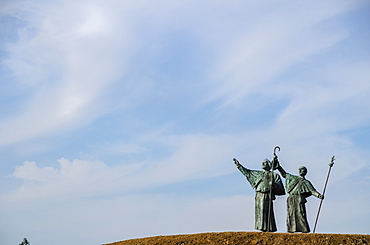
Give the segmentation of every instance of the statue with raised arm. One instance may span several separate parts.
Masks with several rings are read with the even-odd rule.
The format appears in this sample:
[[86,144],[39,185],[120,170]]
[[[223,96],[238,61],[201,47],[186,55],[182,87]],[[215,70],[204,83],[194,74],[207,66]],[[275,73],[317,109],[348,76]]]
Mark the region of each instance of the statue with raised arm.
[[299,176],[293,175],[288,173],[279,165],[277,169],[286,180],[286,190],[289,194],[287,201],[287,232],[301,232],[306,233],[310,232],[309,223],[308,225],[305,203],[307,202],[306,198],[312,195],[323,200],[324,196],[317,192],[309,180],[308,181],[305,177],[307,173],[307,168],[303,166],[299,167]]
[[255,190],[255,228],[256,230],[273,232],[277,231],[276,223],[275,221],[272,202],[276,199],[275,196],[278,195],[285,195],[284,187],[280,177],[277,173],[273,172],[271,166],[275,166],[275,157],[272,162],[266,159],[262,162],[262,170],[251,170],[246,168],[240,164],[238,160],[234,158],[234,162],[237,167],[240,171],[247,179],[248,181]]

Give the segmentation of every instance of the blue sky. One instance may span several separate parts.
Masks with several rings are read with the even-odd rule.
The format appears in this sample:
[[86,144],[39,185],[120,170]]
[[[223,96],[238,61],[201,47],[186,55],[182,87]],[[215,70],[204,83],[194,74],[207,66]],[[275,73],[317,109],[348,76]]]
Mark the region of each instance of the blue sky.
[[[260,170],[262,159],[271,158],[275,145],[281,146],[279,157],[282,167],[294,175],[302,164],[308,168],[307,178],[322,192],[331,156],[336,156],[317,230],[324,233],[370,233],[369,189],[370,127],[370,3],[364,0],[294,1],[101,1],[71,0],[35,1],[4,0],[0,12],[0,167],[0,244],[17,244],[26,236],[32,244],[98,244],[145,236],[220,231],[254,231],[254,191],[234,166],[232,158],[236,157],[246,167]],[[285,232],[286,195],[274,201],[278,232]],[[307,203],[309,223],[313,226],[319,200],[312,196]]]

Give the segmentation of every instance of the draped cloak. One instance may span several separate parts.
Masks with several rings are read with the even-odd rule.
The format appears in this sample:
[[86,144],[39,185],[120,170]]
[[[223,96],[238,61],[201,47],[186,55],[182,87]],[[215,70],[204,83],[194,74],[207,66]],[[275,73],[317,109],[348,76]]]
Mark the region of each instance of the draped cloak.
[[286,174],[286,190],[289,194],[287,201],[287,228],[288,232],[302,232],[306,233],[310,231],[309,225],[307,219],[305,203],[307,202],[306,198],[312,195],[317,197],[320,195],[313,186],[310,181],[301,176],[297,176],[287,173]]
[[[246,178],[251,185],[255,190],[256,193],[255,198],[255,229],[263,231],[277,231],[276,223],[275,221],[273,209],[273,200],[275,200],[275,195],[285,195],[285,192],[283,184],[279,175],[272,171],[261,170],[251,170],[244,167],[240,164],[238,164],[237,167]],[[271,177],[272,179],[272,190],[271,201],[270,199],[270,195]],[[271,205],[270,210],[270,215],[269,214],[269,205]],[[270,221],[269,223],[268,220],[270,216]]]

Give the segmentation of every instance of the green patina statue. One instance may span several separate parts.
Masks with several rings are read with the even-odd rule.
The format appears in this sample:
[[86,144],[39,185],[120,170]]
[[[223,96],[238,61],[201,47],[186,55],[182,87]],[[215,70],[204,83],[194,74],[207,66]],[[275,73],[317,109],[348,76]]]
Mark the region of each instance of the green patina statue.
[[248,181],[255,190],[255,230],[274,232],[278,230],[277,229],[273,209],[273,201],[276,195],[285,195],[285,192],[283,184],[279,175],[272,171],[269,171],[276,169],[277,157],[275,157],[272,162],[267,159],[262,162],[262,170],[252,170],[248,169],[241,165],[237,159],[233,159],[235,164],[242,174],[246,177]]
[[306,198],[312,195],[323,200],[324,196],[317,192],[309,180],[308,181],[305,177],[307,173],[307,168],[303,166],[299,168],[299,176],[293,175],[286,172],[279,164],[275,155],[277,164],[277,168],[281,174],[286,180],[286,190],[289,194],[287,201],[287,232],[301,232],[306,233],[310,232],[309,225],[307,219],[305,203],[307,202]]

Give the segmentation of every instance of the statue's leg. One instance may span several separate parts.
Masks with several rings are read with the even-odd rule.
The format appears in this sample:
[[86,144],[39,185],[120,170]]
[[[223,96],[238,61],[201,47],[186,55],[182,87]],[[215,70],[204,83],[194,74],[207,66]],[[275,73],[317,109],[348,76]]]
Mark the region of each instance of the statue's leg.
[[266,231],[267,229],[268,228],[263,225],[264,224],[263,219],[264,221],[263,214],[264,207],[264,202],[265,202],[263,193],[259,192],[256,192],[255,201],[255,229],[258,230],[262,231]]
[[297,200],[296,196],[292,195],[289,195],[287,199],[287,231],[290,232],[296,232],[297,230],[296,220]]
[[269,221],[270,225],[269,230],[270,232],[274,232],[277,231],[277,230],[274,214],[273,201],[272,200],[268,200],[271,201],[270,217],[269,215],[270,219],[270,223]]
[[[269,213],[269,205],[270,200],[269,193],[263,193],[259,192],[258,195],[258,204],[256,201],[256,206],[258,205],[258,209],[257,207],[256,210],[256,216],[258,216],[258,221],[256,218],[256,226],[258,230],[265,231],[275,232],[277,230],[276,228],[276,224],[274,216],[273,207],[273,203],[271,203],[270,216]],[[270,218],[270,222],[268,220],[269,216]],[[268,227],[269,223],[270,223],[270,227]]]
[[301,231],[304,233],[309,233],[310,231],[309,225],[308,223],[306,209],[305,202],[304,200],[301,204],[301,209],[300,207],[301,214],[300,221]]

